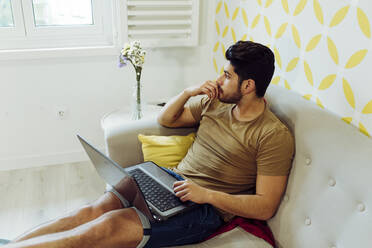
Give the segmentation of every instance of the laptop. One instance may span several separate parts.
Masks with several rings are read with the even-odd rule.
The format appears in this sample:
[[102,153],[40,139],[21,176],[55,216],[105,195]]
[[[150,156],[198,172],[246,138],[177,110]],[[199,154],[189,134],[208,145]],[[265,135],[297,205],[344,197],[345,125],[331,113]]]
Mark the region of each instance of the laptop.
[[90,159],[99,174],[105,182],[115,188],[116,185],[122,184],[123,180],[133,178],[136,183],[130,186],[135,188],[131,190],[136,191],[144,198],[145,206],[140,209],[152,222],[157,221],[162,221],[180,213],[184,212],[193,208],[196,204],[190,201],[186,202],[181,202],[177,196],[176,198],[173,188],[173,183],[178,180],[153,162],[146,162],[126,168],[124,168],[119,165],[90,144],[83,138],[78,135],[77,136]]

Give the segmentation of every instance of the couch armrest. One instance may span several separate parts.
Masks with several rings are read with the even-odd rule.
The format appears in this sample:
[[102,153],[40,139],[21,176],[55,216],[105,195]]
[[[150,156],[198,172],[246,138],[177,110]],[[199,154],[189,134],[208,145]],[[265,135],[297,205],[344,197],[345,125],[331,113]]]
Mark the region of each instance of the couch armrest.
[[141,144],[138,139],[138,134],[141,133],[147,135],[186,135],[192,132],[196,132],[196,128],[167,128],[162,126],[157,122],[156,118],[148,118],[136,121],[128,122],[123,125],[113,126],[104,129],[105,142],[106,150],[107,155],[116,162],[123,167],[127,167],[143,162],[143,156],[141,146]]

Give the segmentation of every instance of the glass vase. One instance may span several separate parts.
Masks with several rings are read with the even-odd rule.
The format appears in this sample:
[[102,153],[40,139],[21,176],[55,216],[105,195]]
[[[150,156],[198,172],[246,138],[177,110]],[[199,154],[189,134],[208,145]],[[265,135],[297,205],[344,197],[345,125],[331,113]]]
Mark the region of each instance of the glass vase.
[[133,91],[131,107],[131,119],[134,120],[138,120],[142,118],[143,117],[142,98],[142,86],[140,81],[135,81],[135,83],[133,86]]

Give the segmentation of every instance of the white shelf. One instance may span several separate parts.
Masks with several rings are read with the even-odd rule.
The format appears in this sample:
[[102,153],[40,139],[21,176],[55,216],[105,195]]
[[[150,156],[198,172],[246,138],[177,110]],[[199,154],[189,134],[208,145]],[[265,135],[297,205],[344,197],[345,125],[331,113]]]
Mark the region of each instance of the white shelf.
[[[125,123],[136,121],[131,119],[131,113],[130,108],[124,108],[120,109],[114,110],[104,115],[101,119],[101,128],[104,130],[111,127],[121,125],[125,125]],[[162,108],[162,107],[150,104],[144,106],[143,115],[142,119],[145,119],[156,118],[160,112]]]

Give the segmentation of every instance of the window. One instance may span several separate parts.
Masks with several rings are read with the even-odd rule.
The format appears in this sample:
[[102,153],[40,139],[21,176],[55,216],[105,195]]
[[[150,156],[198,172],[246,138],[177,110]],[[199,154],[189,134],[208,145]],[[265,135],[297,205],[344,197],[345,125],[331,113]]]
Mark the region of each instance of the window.
[[111,0],[0,0],[0,50],[35,49],[77,47],[113,46],[115,42],[113,38],[115,26],[115,1]]
[[7,0],[0,2],[0,27],[13,27],[14,25],[13,17],[12,12],[10,0]]
[[[145,47],[183,46],[197,46],[198,39],[199,0],[0,0],[0,59],[9,59],[65,56],[66,49],[71,56],[99,55],[112,55],[117,53],[123,42],[139,39]],[[45,52],[41,56],[40,49]]]
[[35,25],[41,27],[39,26],[78,25],[90,25],[94,24],[93,22],[92,9],[92,4],[91,0],[82,0],[78,1],[72,0],[65,0],[61,1],[57,0],[33,0],[33,10]]

